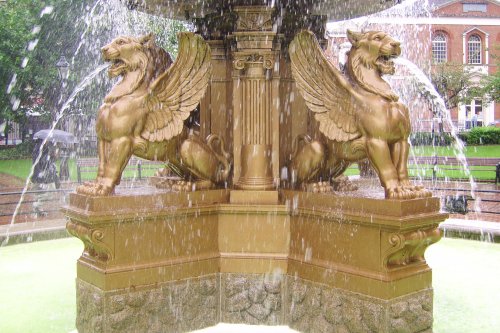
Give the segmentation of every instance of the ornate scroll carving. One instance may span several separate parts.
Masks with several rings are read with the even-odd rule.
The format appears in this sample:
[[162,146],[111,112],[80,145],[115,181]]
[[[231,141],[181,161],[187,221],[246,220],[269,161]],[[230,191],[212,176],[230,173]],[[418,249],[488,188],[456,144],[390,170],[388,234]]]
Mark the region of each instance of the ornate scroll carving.
[[233,67],[238,70],[244,69],[250,64],[257,65],[261,65],[264,69],[269,70],[273,69],[275,62],[276,55],[269,53],[260,54],[256,53],[250,54],[243,53],[239,53],[234,56]]
[[114,255],[112,250],[104,241],[105,236],[105,232],[101,229],[95,229],[83,224],[72,222],[74,221],[69,221],[66,226],[67,229],[70,234],[80,239],[84,244],[84,254],[99,260],[102,261],[108,261],[113,259]]
[[394,233],[389,235],[388,242],[390,246],[384,254],[384,267],[388,268],[392,268],[418,262],[424,262],[424,253],[428,246],[440,240],[441,234],[438,228],[433,228],[426,230],[418,230],[406,233]]

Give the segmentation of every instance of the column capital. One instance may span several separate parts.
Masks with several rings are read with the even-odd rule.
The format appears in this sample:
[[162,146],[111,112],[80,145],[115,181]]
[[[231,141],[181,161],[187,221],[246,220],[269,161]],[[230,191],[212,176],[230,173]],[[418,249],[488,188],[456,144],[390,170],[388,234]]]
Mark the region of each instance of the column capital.
[[233,55],[233,65],[234,69],[239,70],[243,70],[249,65],[261,65],[264,69],[269,70],[273,69],[276,60],[276,56],[275,52],[269,51],[271,52],[235,52]]

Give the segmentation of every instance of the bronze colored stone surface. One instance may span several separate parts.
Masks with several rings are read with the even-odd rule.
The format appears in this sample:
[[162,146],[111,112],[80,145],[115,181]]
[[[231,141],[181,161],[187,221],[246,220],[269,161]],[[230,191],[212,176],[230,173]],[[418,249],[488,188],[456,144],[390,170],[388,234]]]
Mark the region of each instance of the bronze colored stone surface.
[[112,63],[109,70],[110,77],[122,76],[122,80],[113,87],[106,97],[99,111],[96,124],[96,129],[98,136],[99,166],[96,180],[77,187],[77,193],[99,196],[112,194],[116,185],[120,183],[122,172],[132,154],[145,159],[165,161],[170,169],[179,176],[202,181],[203,187],[209,187],[213,184],[227,181],[229,174],[229,156],[225,153],[223,140],[215,135],[208,136],[206,142],[195,135],[188,135],[184,123],[204,95],[210,78],[211,68],[211,55],[210,46],[199,36],[188,32],[179,34],[179,55],[174,63],[164,50],[155,45],[152,35],[139,38],[127,37],[119,37],[101,49],[104,59]]
[[293,156],[290,167],[297,176],[297,183],[315,182],[319,177],[330,179],[341,175],[351,163],[368,158],[378,174],[382,185],[385,189],[385,197],[389,199],[409,199],[419,197],[431,197],[431,192],[411,183],[408,176],[407,163],[409,148],[410,123],[409,112],[406,106],[398,101],[399,97],[395,95],[388,83],[380,77],[385,74],[394,74],[394,64],[390,59],[399,56],[401,52],[400,44],[386,33],[374,31],[363,33],[347,32],[352,46],[348,56],[346,77],[328,61],[312,32],[303,31],[296,35],[289,48],[293,74],[300,92],[319,124],[319,130],[325,136],[322,140],[310,142]]
[[[409,332],[416,332],[431,322],[432,297],[431,272],[423,256],[426,248],[441,238],[436,225],[448,216],[439,212],[438,198],[425,198],[409,200],[392,200],[290,191],[279,192],[279,204],[238,204],[229,202],[229,191],[223,190],[171,193],[152,189],[152,194],[124,191],[115,196],[99,198],[73,194],[65,211],[69,219],[67,230],[84,241],[85,249],[77,265],[79,305],[78,322],[81,327],[97,327],[111,321],[114,328],[122,327],[135,316],[146,316],[165,332],[183,331],[189,327],[213,326],[213,320],[204,321],[195,314],[192,322],[186,322],[190,310],[179,305],[186,298],[174,298],[170,306],[179,306],[185,314],[179,314],[174,329],[166,323],[160,324],[158,318],[165,309],[154,300],[172,283],[190,286],[193,278],[203,280],[211,276],[217,276],[216,297],[222,301],[214,310],[220,313],[216,321],[274,325],[285,324],[300,330],[319,332],[321,327],[378,327],[377,332],[391,332],[402,327]],[[100,303],[87,306],[88,296],[106,299],[104,310],[97,309]],[[197,290],[191,296],[198,305],[211,300],[212,296],[196,296]],[[320,297],[321,312],[312,310],[316,304],[315,297]],[[339,298],[340,305],[328,302],[329,295]],[[158,311],[151,313],[149,309],[159,305]],[[364,312],[372,309],[370,317]],[[419,315],[408,315],[410,310]],[[108,332],[96,328],[95,332]]]
[[[308,27],[321,37],[326,19],[349,11],[353,15],[391,4],[365,1],[276,1],[273,9],[264,1],[128,1],[132,7],[153,12],[169,7],[171,16],[200,17],[194,24],[207,42],[191,34],[182,35],[180,56],[168,70],[168,57],[159,68],[138,67],[136,72],[116,61],[110,71],[125,78],[109,94],[100,116],[111,110],[129,110],[136,97],[145,102],[134,114],[138,119],[122,123],[126,135],[108,138],[107,119],[100,119],[101,167],[97,182],[79,189],[80,194],[72,194],[65,210],[68,230],[86,245],[77,266],[78,329],[82,332],[184,332],[224,322],[273,325],[284,324],[306,332],[366,331],[381,332],[420,332],[432,329],[432,275],[423,255],[427,247],[441,238],[436,226],[448,216],[439,212],[439,199],[426,197],[428,192],[407,183],[405,140],[410,132],[406,111],[379,75],[392,69],[391,63],[378,55],[399,55],[399,44],[384,35],[376,42],[377,33],[350,34],[354,44],[368,57],[375,71],[350,64],[352,81],[357,71],[370,76],[371,88],[358,81],[355,89],[342,76],[344,86],[311,86],[311,78],[330,80],[334,76],[311,32],[298,35],[306,46],[299,55],[297,44],[288,45],[296,32]],[[331,186],[329,176],[339,172],[352,160],[366,155],[377,163],[386,195],[400,200],[388,200],[360,191],[353,195],[286,190],[289,180],[302,182],[328,173],[326,188]],[[167,161],[170,169],[192,183],[175,183],[154,179],[166,189],[120,190],[112,196],[95,196],[111,194],[120,177],[102,180],[103,169],[114,175],[121,173],[121,162],[132,154]],[[355,127],[364,122],[360,106],[376,114],[402,111],[403,117],[381,135]],[[103,51],[109,60],[125,56],[140,58],[149,37],[115,41]],[[177,87],[178,79],[194,86],[172,96],[189,99],[189,107],[167,113],[159,106],[167,105],[168,88]],[[213,136],[208,141],[188,136],[181,121],[199,104],[201,137]],[[376,146],[391,145],[390,152],[366,153],[373,148],[368,141],[382,136]],[[334,101],[348,113],[333,113],[336,123],[327,122]],[[129,83],[143,71],[150,76],[136,87]],[[308,94],[325,103],[320,113]],[[339,89],[351,92],[326,101]],[[227,190],[208,190],[217,182]],[[304,70],[306,75],[296,81],[292,76]],[[285,170],[293,154],[293,172]],[[128,42],[142,45],[130,52]],[[294,137],[304,142],[292,147]],[[169,129],[159,130],[156,125],[161,123]],[[168,74],[173,80],[161,80]],[[354,155],[346,159],[342,152]],[[346,98],[354,103],[346,106]],[[340,167],[332,171],[325,167]]]

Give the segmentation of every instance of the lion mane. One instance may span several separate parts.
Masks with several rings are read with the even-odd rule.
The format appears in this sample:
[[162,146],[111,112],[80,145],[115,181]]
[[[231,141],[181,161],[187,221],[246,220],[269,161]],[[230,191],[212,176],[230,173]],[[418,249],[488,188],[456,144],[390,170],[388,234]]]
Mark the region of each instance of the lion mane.
[[348,74],[359,86],[368,91],[374,93],[392,101],[398,101],[399,97],[394,93],[388,83],[380,77],[384,74],[394,74],[394,65],[390,59],[395,56],[393,50],[396,41],[384,33],[378,32],[357,33],[348,31],[348,37],[352,44],[352,49],[347,53],[348,59],[346,68]]
[[139,38],[127,36],[118,37],[102,49],[104,59],[110,61],[112,64],[108,73],[110,77],[122,75],[121,82],[116,85],[105,98],[105,102],[113,102],[122,97],[130,94],[137,90],[143,83],[150,84],[170,67],[173,62],[169,53],[160,47],[156,45],[152,34],[150,34]]

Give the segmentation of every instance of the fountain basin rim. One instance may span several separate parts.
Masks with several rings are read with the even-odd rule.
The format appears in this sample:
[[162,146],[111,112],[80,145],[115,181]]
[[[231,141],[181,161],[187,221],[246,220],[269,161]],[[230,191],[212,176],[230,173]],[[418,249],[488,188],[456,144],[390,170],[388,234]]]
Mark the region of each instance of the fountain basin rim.
[[[248,8],[265,7],[271,7],[260,5],[248,5],[248,1],[228,0],[207,0],[203,1],[197,0],[145,0],[137,3],[137,5],[134,9],[148,14],[181,20],[189,20],[193,18],[202,18],[209,14],[220,12],[220,8],[226,8],[230,6],[239,6]],[[348,2],[336,0],[331,0],[315,1],[310,0],[306,1],[296,1],[303,4],[299,13],[307,13],[315,15],[327,16],[327,20],[330,22],[346,20],[364,16],[385,10],[396,5],[396,1],[390,1],[354,0]],[[296,2],[293,0],[289,1],[275,1],[285,3]],[[289,5],[284,4],[284,9]],[[274,4],[275,0],[270,3]]]

